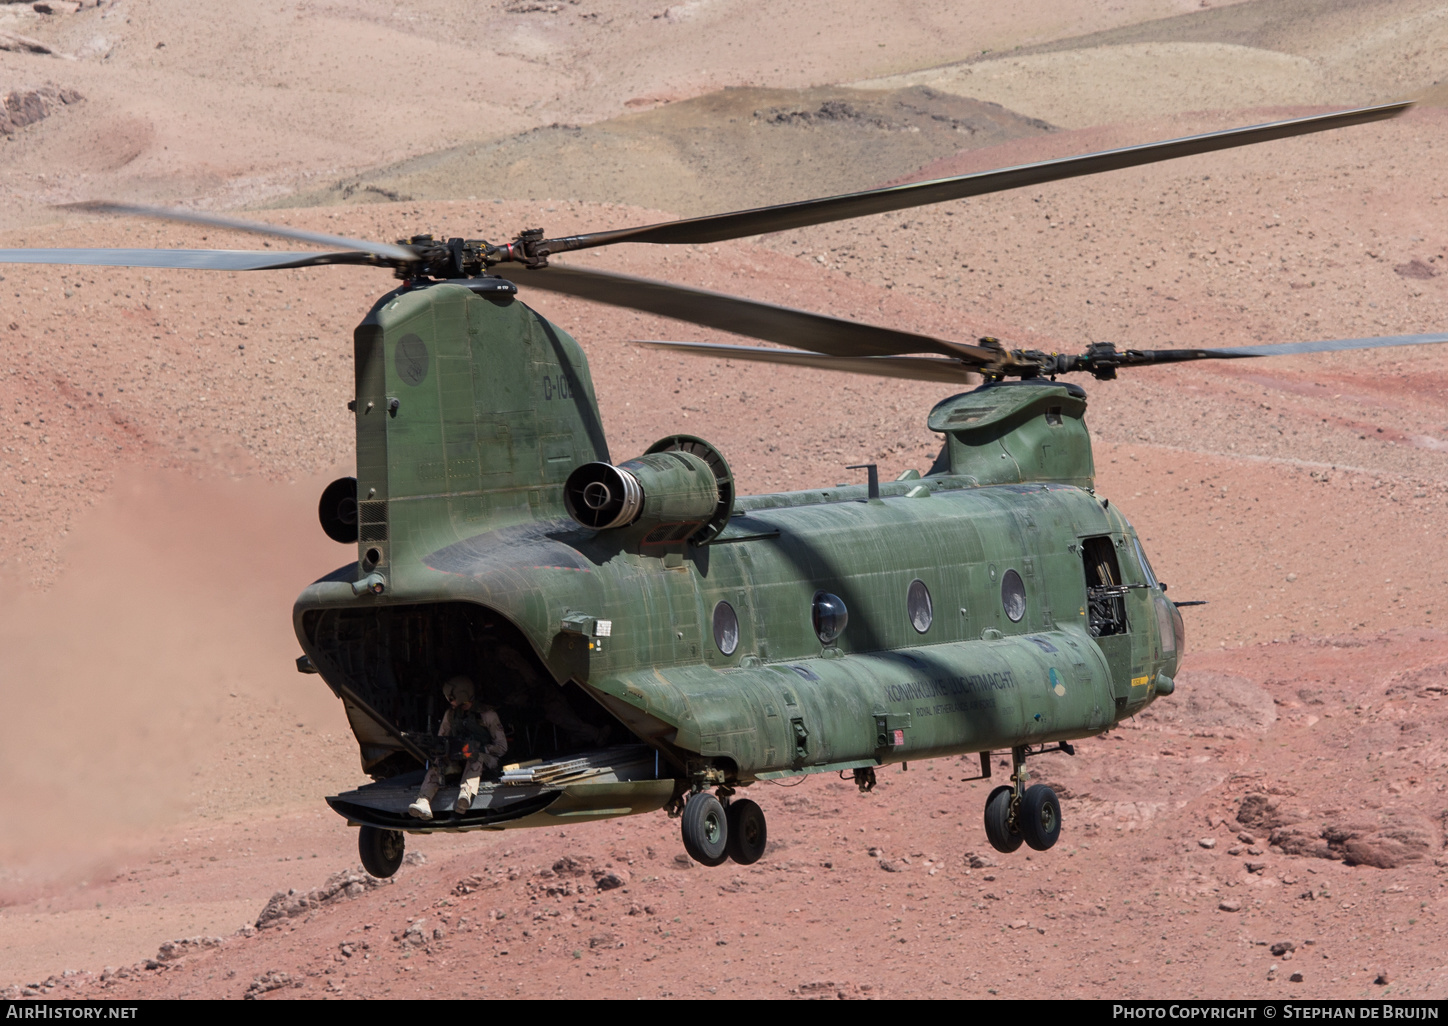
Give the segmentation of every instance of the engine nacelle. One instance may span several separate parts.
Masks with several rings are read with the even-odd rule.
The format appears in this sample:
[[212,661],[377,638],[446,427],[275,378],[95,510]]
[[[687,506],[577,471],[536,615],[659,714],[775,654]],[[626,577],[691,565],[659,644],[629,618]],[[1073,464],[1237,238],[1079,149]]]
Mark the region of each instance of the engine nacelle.
[[652,524],[703,525],[715,516],[721,497],[715,473],[705,460],[691,452],[673,450],[651,453],[615,466],[600,461],[583,465],[571,473],[564,485],[564,502],[569,513],[580,525],[598,530],[608,530],[642,522]]

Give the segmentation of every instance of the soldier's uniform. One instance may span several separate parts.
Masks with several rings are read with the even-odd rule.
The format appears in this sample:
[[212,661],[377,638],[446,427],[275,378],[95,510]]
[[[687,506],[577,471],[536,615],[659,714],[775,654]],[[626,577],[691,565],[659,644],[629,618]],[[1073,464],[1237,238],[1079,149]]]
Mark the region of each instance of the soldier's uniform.
[[454,759],[432,759],[417,797],[407,811],[416,818],[427,819],[432,817],[431,802],[447,774],[461,772],[462,776],[455,811],[459,813],[466,812],[476,797],[483,772],[496,770],[507,749],[507,742],[498,713],[489,706],[472,707],[473,687],[468,678],[456,677],[448,681],[443,690],[451,705],[444,715],[438,729],[438,737],[468,739],[475,753],[464,762]]

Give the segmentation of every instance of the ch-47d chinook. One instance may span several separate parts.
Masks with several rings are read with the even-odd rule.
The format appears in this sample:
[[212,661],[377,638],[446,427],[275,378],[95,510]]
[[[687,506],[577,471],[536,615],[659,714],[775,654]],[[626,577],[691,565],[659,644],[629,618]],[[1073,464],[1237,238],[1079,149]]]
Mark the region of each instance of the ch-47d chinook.
[[[392,267],[402,284],[378,300],[355,331],[356,472],[325,491],[319,513],[329,536],[356,547],[356,558],[304,589],[293,609],[302,672],[318,673],[343,704],[372,783],[326,800],[360,832],[361,858],[373,874],[389,876],[402,861],[405,832],[459,831],[581,822],[665,809],[681,817],[684,848],[703,864],[754,863],[766,850],[765,815],[738,791],[759,781],[846,770],[868,792],[881,765],[980,752],[981,777],[991,776],[990,751],[1010,749],[1015,772],[986,799],[985,832],[996,849],[1051,848],[1062,822],[1052,789],[1027,785],[1027,757],[1100,732],[1171,692],[1183,652],[1182,620],[1123,512],[1095,492],[1084,390],[1055,378],[1076,371],[1109,381],[1124,366],[1448,341],[1445,334],[1219,349],[1124,350],[1099,342],[1077,356],[1008,349],[992,339],[966,344],[598,270],[549,265],[558,253],[616,243],[705,243],[877,213],[1393,117],[1409,106],[1398,102],[941,180],[637,228],[550,239],[531,229],[505,245],[422,236],[389,246],[187,212],[91,204],[91,209],[154,216],[297,239],[342,251],[6,250],[0,262],[255,270],[347,262]],[[961,384],[977,373],[985,384],[937,403],[927,423],[945,442],[930,472],[881,483],[869,466],[866,485],[757,496],[739,496],[725,455],[700,437],[674,434],[616,465],[608,447],[584,353],[570,336],[517,299],[518,286],[489,268],[518,263],[518,283],[789,345],[787,349],[658,342],[674,351]],[[431,820],[407,815],[428,759],[457,755],[435,736],[444,707],[440,685],[455,675],[468,675],[509,732],[508,765],[459,813],[455,787],[439,791]]]

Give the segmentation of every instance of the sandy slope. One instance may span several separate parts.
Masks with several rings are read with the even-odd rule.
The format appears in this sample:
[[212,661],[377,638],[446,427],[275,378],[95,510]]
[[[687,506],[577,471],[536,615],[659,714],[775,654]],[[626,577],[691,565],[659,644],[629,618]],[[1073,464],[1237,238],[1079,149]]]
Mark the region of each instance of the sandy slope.
[[982,1],[924,0],[898,5],[883,26],[874,3],[808,0],[782,5],[761,0],[696,0],[650,7],[626,0],[537,3],[465,0],[225,3],[220,0],[110,0],[71,16],[43,16],[20,4],[0,6],[0,30],[40,39],[60,56],[0,50],[0,91],[52,81],[80,91],[87,102],[20,139],[0,144],[0,223],[16,224],[41,216],[38,205],[91,196],[172,201],[195,198],[228,206],[283,194],[322,175],[324,180],[466,141],[494,139],[556,122],[585,123],[611,117],[636,105],[696,95],[733,84],[796,88],[930,67],[984,49],[1029,44],[1175,13],[1185,6],[1178,0],[1132,0],[1106,8],[1086,0],[1068,0],[1025,15]]
[[288,206],[463,198],[483,190],[493,199],[562,197],[642,206],[692,216],[869,188],[967,148],[982,148],[1051,131],[1054,126],[991,104],[919,86],[865,90],[821,86],[808,89],[732,88],[587,125],[553,125],[495,141],[467,144],[341,179],[320,190],[303,192],[276,202]]
[[861,87],[892,88],[915,84],[1000,103],[1072,129],[1171,113],[1284,104],[1366,104],[1415,93],[1443,78],[1440,56],[1448,39],[1448,12],[1432,2],[1353,3],[1267,0],[1225,7],[1213,6],[1186,14],[1031,47],[1008,55],[982,54],[954,64],[858,83]]
[[[1192,658],[1179,696],[1041,771],[1071,797],[1059,850],[975,867],[982,785],[959,784],[967,765],[912,766],[867,799],[824,779],[764,797],[777,849],[748,872],[679,868],[677,827],[661,816],[550,833],[421,840],[398,882],[237,937],[277,889],[309,890],[352,863],[354,839],[317,797],[357,781],[355,752],[334,701],[291,667],[290,601],[304,583],[348,557],[315,528],[316,491],[349,466],[350,327],[388,281],[382,272],[337,268],[247,276],[0,268],[0,464],[1,696],[0,985],[40,983],[51,973],[135,964],[175,937],[230,936],[224,945],[106,982],[108,995],[534,994],[980,995],[1121,994],[1442,995],[1443,690],[1448,579],[1435,555],[1445,528],[1446,354],[1351,355],[1160,370],[1090,387],[1100,486],[1139,526],[1174,597],[1208,599],[1187,621]],[[78,60],[0,52],[4,86],[54,79],[89,98],[0,144],[0,245],[252,245],[163,225],[57,216],[37,204],[82,193],[232,203],[563,120],[592,123],[735,83],[785,90],[913,71],[986,50],[1114,30],[1067,49],[943,69],[995,75],[1019,116],[1090,125],[933,160],[918,175],[945,174],[1245,123],[1302,107],[1427,86],[1435,20],[1419,3],[1346,5],[1305,35],[1280,1],[1157,21],[1185,4],[1050,4],[1022,24],[991,8],[921,4],[887,25],[792,4],[758,31],[760,4],[560,5],[556,13],[456,4],[168,4],[123,0],[58,21],[0,8],[1,27],[50,40]],[[1040,348],[1279,341],[1443,328],[1441,110],[1394,123],[897,216],[667,254],[628,248],[579,260],[960,338],[986,333]],[[612,447],[621,458],[682,427],[720,443],[749,492],[845,480],[844,465],[873,459],[891,476],[934,456],[922,415],[943,388],[641,356],[627,338],[717,338],[698,329],[545,296],[530,301],[576,334],[590,355]],[[429,201],[267,212],[282,222],[383,240],[422,230],[502,239],[524,224],[571,231],[660,219],[658,209],[493,195],[456,175]],[[1104,88],[1106,46],[1171,54],[1181,84]],[[471,81],[484,53],[491,78],[439,104],[390,86],[426,61],[435,82]],[[1386,869],[1311,854],[1328,833],[1343,845],[1406,845],[1411,856]],[[599,892],[591,869],[627,869],[628,887]],[[51,993],[101,993],[85,975],[54,980]],[[703,174],[676,201],[708,201]],[[808,166],[778,185],[809,192]],[[717,169],[738,189],[748,164]]]

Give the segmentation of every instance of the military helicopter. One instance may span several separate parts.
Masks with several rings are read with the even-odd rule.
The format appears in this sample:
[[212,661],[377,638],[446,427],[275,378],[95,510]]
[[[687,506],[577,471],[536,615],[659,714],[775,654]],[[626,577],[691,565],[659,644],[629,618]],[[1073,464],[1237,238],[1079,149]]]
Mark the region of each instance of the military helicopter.
[[[1056,378],[1077,371],[1110,381],[1121,369],[1174,362],[1448,342],[1448,333],[1213,349],[1136,350],[1096,342],[1077,355],[1010,349],[993,338],[964,343],[553,261],[558,254],[615,244],[701,244],[890,211],[1391,118],[1410,105],[1391,103],[925,182],[680,221],[556,238],[532,228],[506,243],[422,236],[387,245],[185,211],[89,203],[88,210],[172,219],[334,247],[326,252],[183,250],[2,250],[0,262],[252,270],[353,263],[392,268],[401,284],[377,300],[355,330],[356,474],[326,488],[318,512],[327,535],[356,549],[356,558],[303,589],[292,610],[302,672],[318,674],[344,706],[370,783],[325,800],[355,827],[365,868],[385,878],[401,865],[406,834],[547,826],[664,810],[680,819],[684,849],[702,865],[760,860],[769,837],[762,807],[737,793],[757,781],[846,772],[867,793],[881,765],[980,753],[980,779],[991,777],[991,751],[1010,750],[1014,772],[985,800],[984,833],[997,850],[1051,849],[1061,832],[1061,802],[1046,784],[1028,786],[1027,759],[1099,733],[1173,691],[1184,648],[1183,622],[1126,515],[1096,491],[1084,389]],[[675,433],[617,464],[609,451],[584,353],[573,338],[516,298],[520,285],[675,318],[791,347],[650,342],[671,351],[963,385],[978,374],[985,383],[936,403],[926,422],[945,442],[931,469],[881,483],[872,464],[862,485],[740,496],[725,454],[699,436]],[[467,674],[508,730],[508,764],[459,812],[456,786],[442,788],[429,820],[407,813],[428,763],[467,755],[466,742],[437,737],[444,680]],[[516,283],[493,272],[517,264]]]

